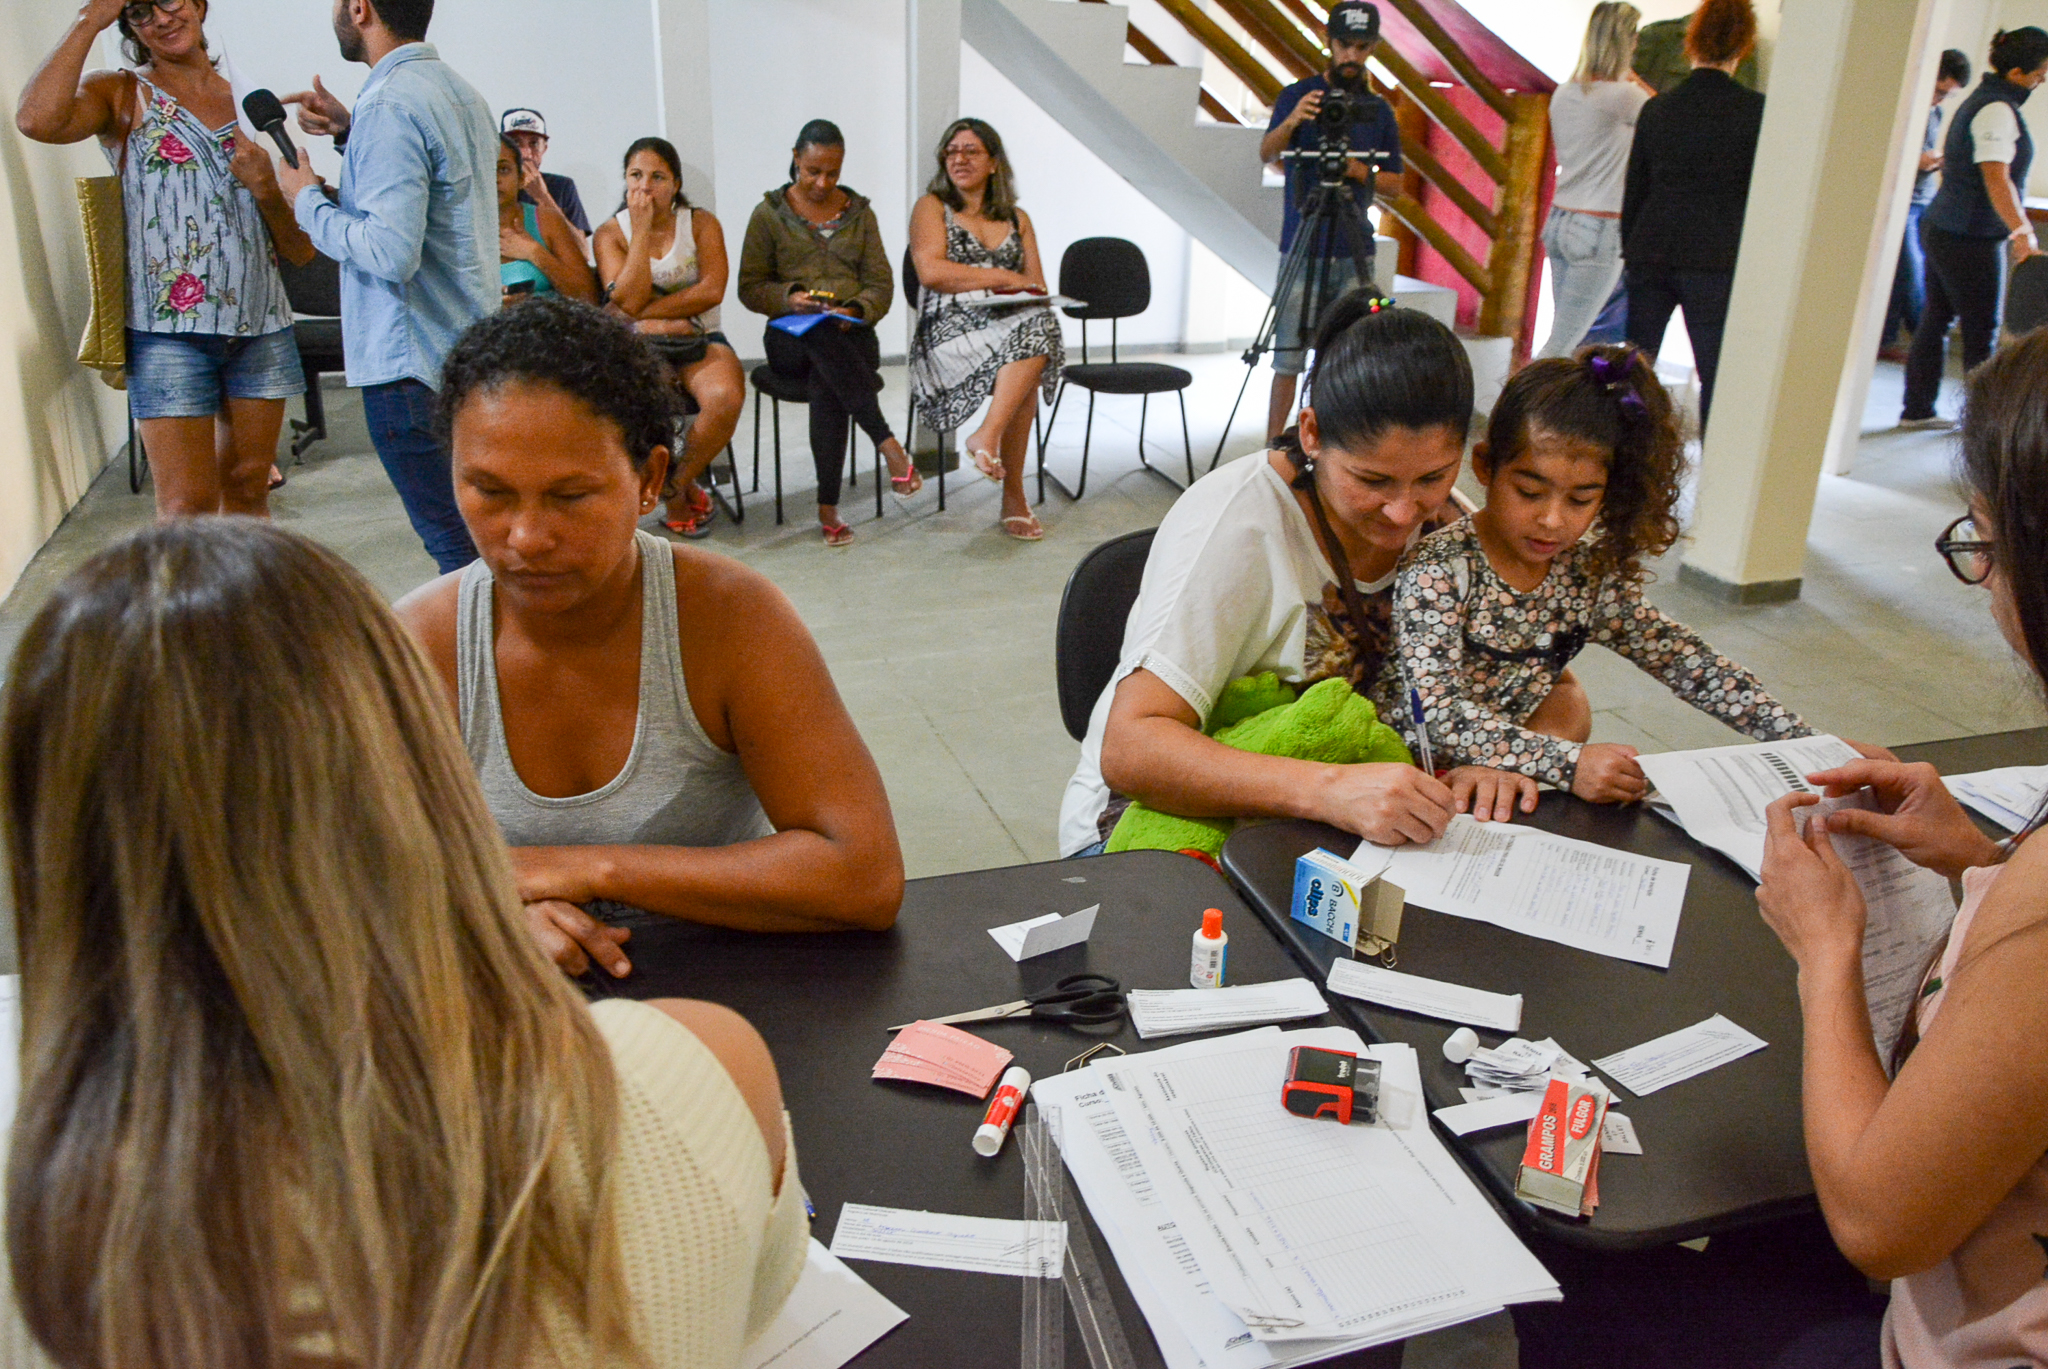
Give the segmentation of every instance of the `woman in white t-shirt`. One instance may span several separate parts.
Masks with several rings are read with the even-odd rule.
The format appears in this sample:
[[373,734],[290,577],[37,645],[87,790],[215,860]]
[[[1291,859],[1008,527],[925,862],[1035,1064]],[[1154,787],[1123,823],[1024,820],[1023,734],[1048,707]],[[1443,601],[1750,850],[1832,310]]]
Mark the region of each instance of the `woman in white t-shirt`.
[[[1081,758],[1063,799],[1059,835],[1063,855],[1085,854],[1104,840],[1128,797],[1186,816],[1304,817],[1381,842],[1431,841],[1458,810],[1500,820],[1534,807],[1535,785],[1523,777],[1473,766],[1437,778],[1409,765],[1330,765],[1234,750],[1203,735],[1216,698],[1229,681],[1270,670],[1298,688],[1339,676],[1383,710],[1397,681],[1391,613],[1395,564],[1420,534],[1444,519],[1463,457],[1472,405],[1471,369],[1461,345],[1442,323],[1359,290],[1334,303],[1319,335],[1308,405],[1274,450],[1230,463],[1197,482],[1171,508],[1155,536],[1116,672],[1093,710]],[[1584,690],[1568,677],[1539,710],[1533,728],[1584,740],[1591,726]]]
[[1577,71],[1552,94],[1549,117],[1558,166],[1552,206],[1542,233],[1551,274],[1554,309],[1552,330],[1538,357],[1571,355],[1613,292],[1622,272],[1620,217],[1626,173],[1638,112],[1654,91],[1631,71],[1640,14],[1633,4],[1604,0],[1592,10]]

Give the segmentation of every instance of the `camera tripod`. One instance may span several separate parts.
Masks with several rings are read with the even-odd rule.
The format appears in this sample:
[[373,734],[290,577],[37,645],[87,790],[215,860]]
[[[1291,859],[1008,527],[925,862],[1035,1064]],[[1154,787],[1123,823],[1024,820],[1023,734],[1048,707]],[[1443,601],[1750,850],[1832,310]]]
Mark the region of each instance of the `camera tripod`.
[[1374,282],[1375,245],[1356,191],[1364,186],[1369,204],[1372,181],[1354,182],[1346,175],[1349,161],[1363,161],[1375,176],[1387,153],[1354,152],[1342,147],[1314,149],[1289,149],[1281,153],[1283,161],[1306,160],[1316,165],[1317,178],[1303,204],[1296,234],[1281,267],[1258,333],[1242,356],[1247,369],[1208,469],[1215,470],[1254,371],[1263,355],[1277,349],[1280,307],[1298,281],[1305,281],[1295,338],[1288,340],[1292,348],[1311,349],[1324,312],[1335,297],[1331,278],[1332,250],[1347,247],[1360,286]]

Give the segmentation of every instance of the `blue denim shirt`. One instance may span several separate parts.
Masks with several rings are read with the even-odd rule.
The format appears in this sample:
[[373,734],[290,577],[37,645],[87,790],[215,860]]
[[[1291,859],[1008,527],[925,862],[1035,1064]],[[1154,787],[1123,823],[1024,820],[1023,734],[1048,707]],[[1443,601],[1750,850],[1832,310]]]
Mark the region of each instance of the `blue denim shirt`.
[[422,42],[396,48],[376,64],[352,112],[336,204],[311,186],[294,203],[296,218],[320,251],[339,262],[347,379],[359,387],[412,378],[438,390],[442,365],[457,338],[469,325],[499,307],[496,163],[499,144],[495,121],[481,96]]

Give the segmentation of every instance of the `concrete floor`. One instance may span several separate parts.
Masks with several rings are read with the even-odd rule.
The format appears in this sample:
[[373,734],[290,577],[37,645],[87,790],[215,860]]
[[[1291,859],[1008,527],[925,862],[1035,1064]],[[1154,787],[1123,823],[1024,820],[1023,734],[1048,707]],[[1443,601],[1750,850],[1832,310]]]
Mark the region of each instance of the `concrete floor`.
[[[1047,540],[1023,545],[999,533],[997,489],[969,472],[949,478],[949,509],[939,513],[933,483],[905,508],[889,498],[877,523],[866,469],[841,506],[858,539],[844,551],[824,548],[815,529],[802,409],[785,413],[786,525],[772,523],[770,452],[743,528],[722,520],[707,545],[754,565],[785,589],[811,628],[885,777],[912,877],[1054,858],[1058,801],[1079,749],[1060,723],[1053,681],[1053,632],[1061,591],[1076,560],[1107,537],[1158,524],[1176,490],[1135,463],[1137,404],[1118,398],[1098,404],[1088,496],[1077,504],[1054,491],[1041,511]],[[1856,472],[1822,479],[1801,599],[1759,608],[1730,608],[1675,584],[1676,556],[1667,560],[1652,600],[1758,673],[1779,697],[1818,727],[1881,743],[1905,743],[2042,724],[2045,710],[1990,622],[1982,593],[1955,582],[1930,548],[1934,536],[1962,507],[1951,478],[1951,437],[1889,430],[1899,402],[1900,369],[1880,366]],[[276,519],[335,546],[394,598],[434,573],[370,450],[354,394],[329,390],[330,439],[316,446],[272,501]],[[1594,738],[1662,750],[1742,741],[1616,657],[1590,647],[1578,665],[1596,704]],[[94,551],[151,518],[149,489],[132,496],[117,461],[62,524],[0,607],[0,652],[7,654],[53,585]],[[1489,1369],[1514,1363],[1513,1333],[1502,1316],[1414,1342],[1407,1362],[1416,1369]],[[1199,469],[1205,469],[1244,370],[1233,354],[1172,357],[1197,375],[1187,403]],[[1256,374],[1224,455],[1251,451],[1263,416],[1266,376]],[[1050,464],[1071,478],[1080,450],[1082,406],[1069,403],[1051,447]],[[1180,461],[1177,414],[1169,398],[1150,419],[1153,462]],[[904,370],[889,367],[883,407],[893,420],[905,410]],[[0,968],[12,969],[12,936],[0,935]],[[751,458],[751,411],[740,427],[739,449]]]

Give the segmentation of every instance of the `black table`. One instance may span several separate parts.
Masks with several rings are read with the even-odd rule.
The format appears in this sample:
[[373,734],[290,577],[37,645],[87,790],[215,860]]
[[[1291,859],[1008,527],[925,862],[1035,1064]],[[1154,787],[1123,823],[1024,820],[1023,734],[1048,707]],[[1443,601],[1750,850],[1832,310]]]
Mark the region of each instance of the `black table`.
[[[812,1233],[827,1244],[845,1201],[1009,1219],[1024,1216],[1024,1170],[1015,1137],[990,1161],[969,1148],[985,1102],[921,1085],[873,1081],[870,1071],[890,1039],[884,1027],[1004,1002],[1083,970],[1110,974],[1129,988],[1187,988],[1191,939],[1207,907],[1222,907],[1230,943],[1229,982],[1253,983],[1297,976],[1301,971],[1222,878],[1200,863],[1174,854],[1146,852],[977,872],[911,882],[897,926],[891,932],[772,936],[732,932],[662,919],[639,920],[627,946],[636,972],[622,983],[588,987],[638,998],[681,996],[719,1001],[748,1017],[773,1049],[794,1130],[802,1180],[818,1211]],[[861,1367],[1015,1364],[1019,1353],[1023,1293],[1020,1279],[861,1261],[853,1267],[910,1317],[858,1360]],[[1100,1039],[1134,1052],[1145,1048],[1129,1025],[1088,1034],[1026,1019],[968,1028],[1012,1051],[1034,1078],[1048,1076]],[[1010,961],[984,929],[1051,912],[1069,913],[1095,903],[1102,905],[1089,943],[1020,963]],[[1087,1224],[1139,1365],[1164,1364],[1099,1229]],[[1329,1362],[1357,1367],[1400,1362],[1396,1345]],[[1087,1365],[1071,1313],[1065,1338],[1069,1364]],[[1288,1026],[1336,1025],[1328,1014]]]
[[[1600,1167],[1601,1206],[1589,1221],[1577,1221],[1531,1207],[1512,1197],[1524,1141],[1520,1127],[1445,1139],[1498,1200],[1533,1232],[1574,1245],[1611,1250],[1645,1248],[1814,1210],[1800,1122],[1801,1023],[1792,961],[1757,912],[1754,883],[1740,867],[1639,806],[1598,806],[1552,791],[1524,821],[1550,832],[1692,866],[1670,969],[1627,962],[1412,906],[1403,914],[1399,970],[1525,998],[1520,1036],[1554,1039],[1585,1062],[1721,1014],[1767,1041],[1769,1047],[1646,1098],[1623,1093],[1616,1106],[1636,1123],[1646,1154],[1612,1157]],[[1358,839],[1317,823],[1282,821],[1245,827],[1227,840],[1222,859],[1227,874],[1318,984],[1347,948],[1290,917],[1295,861],[1319,845],[1348,857]],[[1441,1047],[1454,1025],[1331,995],[1338,1013],[1370,1040],[1407,1042],[1417,1049],[1430,1108],[1462,1103],[1463,1067],[1444,1060]],[[2048,728],[1901,747],[1902,759],[1932,762],[1946,774],[2048,761]],[[1497,1044],[1504,1034],[1481,1032],[1482,1044]]]

